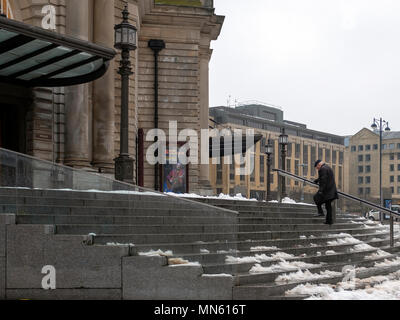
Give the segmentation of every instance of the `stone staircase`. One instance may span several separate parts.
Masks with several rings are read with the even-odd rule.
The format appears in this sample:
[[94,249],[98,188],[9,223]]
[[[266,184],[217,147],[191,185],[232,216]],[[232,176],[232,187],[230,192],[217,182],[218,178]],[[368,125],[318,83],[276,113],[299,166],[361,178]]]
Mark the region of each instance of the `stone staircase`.
[[[0,192],[0,239],[6,239],[4,249],[0,248],[0,273],[4,272],[3,298],[15,299],[224,299],[256,300],[261,299],[301,299],[305,296],[287,296],[288,291],[304,283],[324,283],[337,284],[343,280],[343,268],[349,265],[357,267],[357,278],[388,274],[400,269],[400,263],[397,259],[398,247],[389,249],[389,228],[351,215],[339,215],[334,226],[324,225],[322,218],[313,218],[317,210],[312,206],[209,199],[200,198],[189,201],[161,195],[43,190],[2,188]],[[57,291],[43,291],[40,286],[43,275],[39,272],[44,265],[54,265],[57,271]],[[2,298],[2,284],[0,279],[0,298]]]

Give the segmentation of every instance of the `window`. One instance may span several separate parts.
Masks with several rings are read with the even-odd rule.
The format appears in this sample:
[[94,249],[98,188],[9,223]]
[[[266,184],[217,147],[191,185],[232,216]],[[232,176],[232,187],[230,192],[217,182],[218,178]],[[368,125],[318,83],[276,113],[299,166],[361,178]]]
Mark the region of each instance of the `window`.
[[370,195],[371,191],[371,188],[367,187],[365,190],[365,194],[368,195]]
[[382,147],[383,150],[387,150],[388,148],[387,144],[383,144]]
[[361,152],[364,150],[364,146],[363,145],[359,145],[358,147],[358,151]]
[[394,176],[390,176],[390,183],[394,183]]
[[363,184],[364,182],[364,178],[362,177],[358,177],[358,184]]
[[390,167],[390,171],[393,172],[394,170],[394,164],[391,164]]
[[400,187],[398,187],[397,190],[397,194],[400,194]]
[[371,155],[369,154],[365,156],[365,160],[366,162],[370,162],[371,160]]
[[342,152],[339,152],[339,164],[342,165],[343,165],[344,159],[344,152],[340,151]]
[[325,161],[326,163],[330,163],[331,161],[331,151],[330,149],[326,149],[325,156]]
[[358,188],[358,194],[361,195],[364,193],[364,189],[362,188]]
[[287,147],[287,157],[290,157],[288,158],[292,157],[292,143],[289,143]]
[[400,143],[397,144],[397,149],[400,149]]
[[323,150],[320,146],[318,149],[318,159],[321,160],[323,159]]
[[399,183],[400,181],[400,177],[399,175],[397,180],[398,180]]
[[358,173],[363,173],[364,171],[364,167],[362,166],[358,166]]
[[317,151],[315,146],[312,146],[311,149],[311,162],[312,166],[318,159],[316,159],[317,154],[316,153]]
[[356,146],[351,146],[351,152],[356,152]]
[[374,144],[373,146],[373,150],[378,150],[378,144]]
[[308,146],[304,145],[303,148],[303,163],[308,164]]
[[335,149],[332,153],[332,163],[336,164],[337,160],[337,152]]
[[300,158],[300,154],[301,148],[300,144],[296,144],[295,147],[295,157],[299,159]]
[[371,145],[366,145],[365,148],[366,151],[370,151],[371,149]]
[[291,169],[291,161],[292,160],[288,159],[286,161],[286,171],[288,172],[292,172]]
[[394,194],[394,187],[391,187],[391,193]]
[[366,171],[364,172],[369,173],[371,172],[371,166],[367,165],[369,166],[366,166]]
[[390,159],[392,162],[395,158],[395,155],[396,154],[392,153],[390,155]]
[[398,171],[400,171],[400,164],[398,164]]
[[397,159],[400,160],[400,153],[397,153]]
[[392,143],[390,144],[389,145],[389,149],[391,150],[395,149],[395,145],[396,144]]
[[372,177],[368,176],[366,178],[366,184],[370,184],[371,182],[371,178]]
[[359,155],[358,157],[358,161],[361,162],[363,162],[363,157],[364,159],[363,155]]

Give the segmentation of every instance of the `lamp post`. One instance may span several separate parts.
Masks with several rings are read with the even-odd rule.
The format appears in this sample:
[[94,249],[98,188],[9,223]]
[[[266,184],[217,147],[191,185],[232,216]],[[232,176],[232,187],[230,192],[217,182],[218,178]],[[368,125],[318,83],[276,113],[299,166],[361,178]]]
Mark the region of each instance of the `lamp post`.
[[[383,131],[389,132],[391,130],[389,126],[389,123],[381,118],[380,119],[376,119],[374,118],[372,126],[371,126],[373,130],[379,130],[379,135],[380,139],[379,140],[380,144],[379,149],[379,161],[380,165],[379,176],[379,184],[380,200],[380,204],[382,207],[384,206],[383,201],[382,179],[382,147],[383,135]],[[383,215],[384,214],[380,213],[380,220],[383,221]]]
[[130,59],[130,51],[136,50],[137,46],[137,28],[128,22],[129,13],[126,5],[123,11],[122,10],[123,19],[122,23],[115,26],[115,48],[121,51],[121,58],[120,67],[118,72],[121,76],[121,117],[120,140],[120,153],[119,157],[115,159],[115,176],[116,180],[129,182],[133,183],[133,160],[129,155],[129,77],[133,74]]
[[266,200],[267,202],[272,201],[271,188],[271,171],[272,159],[271,157],[274,151],[273,141],[269,139],[268,142],[265,147],[265,153],[267,156],[267,187]]
[[[286,169],[286,147],[288,144],[288,135],[285,134],[285,128],[283,128],[282,131],[281,135],[279,137],[279,143],[281,147],[281,157],[282,161],[281,168],[284,172]],[[283,175],[281,178],[281,192],[282,198],[283,198],[287,197],[286,188],[286,179]]]

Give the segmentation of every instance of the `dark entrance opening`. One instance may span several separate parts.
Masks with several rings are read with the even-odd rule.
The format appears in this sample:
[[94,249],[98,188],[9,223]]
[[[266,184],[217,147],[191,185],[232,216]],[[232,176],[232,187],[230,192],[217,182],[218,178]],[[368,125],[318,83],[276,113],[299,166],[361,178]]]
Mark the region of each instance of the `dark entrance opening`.
[[11,150],[16,152],[25,153],[26,151],[26,113],[25,109],[20,106],[16,105],[6,105],[0,104],[0,148]]

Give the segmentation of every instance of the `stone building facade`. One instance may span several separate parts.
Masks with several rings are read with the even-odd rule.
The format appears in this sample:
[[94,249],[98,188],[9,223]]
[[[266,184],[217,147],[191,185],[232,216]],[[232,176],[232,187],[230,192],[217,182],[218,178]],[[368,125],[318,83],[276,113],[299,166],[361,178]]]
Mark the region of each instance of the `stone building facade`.
[[[335,173],[336,182],[340,190],[344,192],[345,182],[345,151],[344,138],[331,134],[308,129],[306,125],[284,120],[284,113],[281,109],[260,103],[249,103],[235,108],[221,107],[210,108],[210,114],[213,120],[212,124],[217,128],[241,129],[244,131],[249,128],[254,129],[255,134],[263,134],[264,140],[272,139],[274,144],[274,152],[272,158],[272,168],[280,168],[281,158],[281,153],[278,140],[282,128],[284,128],[289,137],[289,144],[287,148],[286,169],[290,172],[311,180],[317,178],[317,173],[313,166],[316,160],[321,159],[331,166]],[[264,199],[266,192],[267,170],[266,157],[260,141],[255,147],[255,170],[251,175],[243,176],[235,175],[238,164],[226,164],[222,158],[219,164],[210,164],[211,183],[216,193],[221,193],[235,195],[239,193],[250,198]],[[301,184],[292,180],[287,180],[287,190],[290,197],[300,201],[303,194],[305,201],[311,202],[316,190],[307,186],[303,189]],[[276,197],[278,186],[277,174],[275,172],[272,176],[272,194]]]
[[[114,25],[122,21],[121,12],[126,4],[130,13],[130,22],[138,28],[138,49],[130,54],[133,73],[130,79],[129,124],[129,151],[136,164],[135,182],[149,188],[154,188],[155,169],[144,159],[145,151],[152,142],[145,142],[146,133],[155,127],[155,57],[148,45],[150,39],[164,40],[165,48],[160,52],[158,61],[159,71],[159,129],[169,130],[169,121],[177,121],[179,130],[189,128],[198,132],[203,128],[208,128],[208,69],[212,51],[209,44],[219,36],[225,17],[214,15],[213,0],[187,0],[183,1],[159,0],[8,0],[12,18],[40,28],[43,17],[42,7],[50,4],[56,7],[56,32],[72,36],[111,48],[114,46]],[[3,122],[9,121],[12,113],[17,126],[13,126],[18,142],[2,141],[0,147],[5,147],[37,157],[74,167],[112,175],[114,168],[114,159],[119,155],[120,139],[121,82],[118,72],[120,57],[118,53],[105,76],[89,84],[59,88],[22,88],[2,83],[0,89]],[[192,165],[189,174],[190,191],[196,191],[209,180],[208,166]]]
[[[380,160],[380,141],[379,132],[374,132],[368,129],[364,128],[350,138],[349,146],[347,148],[348,152],[349,184],[349,193],[361,198],[378,203],[380,198],[379,184]],[[400,132],[384,132],[382,143],[382,180],[383,198],[389,200],[393,200],[393,204],[400,204]]]

